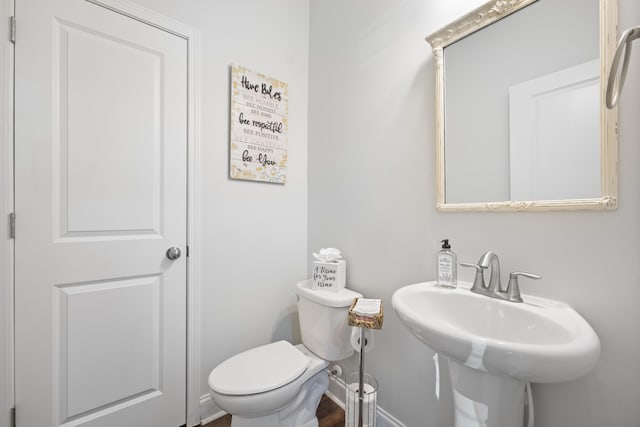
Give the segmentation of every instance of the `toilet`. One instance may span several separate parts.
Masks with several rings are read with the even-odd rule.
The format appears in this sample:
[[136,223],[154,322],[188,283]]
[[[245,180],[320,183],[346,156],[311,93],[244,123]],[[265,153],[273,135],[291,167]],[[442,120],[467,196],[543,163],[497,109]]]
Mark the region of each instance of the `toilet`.
[[283,340],[247,350],[224,361],[211,371],[208,380],[210,396],[217,405],[232,416],[232,427],[318,427],[316,412],[320,399],[327,389],[329,380],[326,369],[330,361],[342,360],[354,353],[350,341],[350,329],[348,325],[348,309],[354,298],[362,298],[361,294],[345,288],[337,292],[311,290],[311,280],[297,283],[299,319],[302,344],[295,345]]

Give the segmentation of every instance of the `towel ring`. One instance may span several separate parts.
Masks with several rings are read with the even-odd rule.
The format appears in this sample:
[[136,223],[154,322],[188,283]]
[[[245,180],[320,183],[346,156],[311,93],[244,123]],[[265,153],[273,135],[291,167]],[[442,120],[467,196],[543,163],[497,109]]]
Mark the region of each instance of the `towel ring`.
[[[632,41],[640,37],[640,26],[625,30],[619,40],[612,63],[608,79],[606,94],[606,104],[607,108],[611,109],[615,107],[618,101],[619,96],[622,90],[628,69],[631,50]],[[624,47],[625,54],[620,75],[620,80],[617,86],[615,85],[622,52]]]

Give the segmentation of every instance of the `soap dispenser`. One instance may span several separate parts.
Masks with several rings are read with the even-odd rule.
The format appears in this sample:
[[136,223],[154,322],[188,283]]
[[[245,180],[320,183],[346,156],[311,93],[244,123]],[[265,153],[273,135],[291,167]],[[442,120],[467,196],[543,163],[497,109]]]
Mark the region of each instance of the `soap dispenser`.
[[457,255],[452,251],[449,243],[449,239],[445,239],[440,242],[442,242],[442,248],[437,255],[437,284],[440,286],[449,287],[453,288],[457,286]]

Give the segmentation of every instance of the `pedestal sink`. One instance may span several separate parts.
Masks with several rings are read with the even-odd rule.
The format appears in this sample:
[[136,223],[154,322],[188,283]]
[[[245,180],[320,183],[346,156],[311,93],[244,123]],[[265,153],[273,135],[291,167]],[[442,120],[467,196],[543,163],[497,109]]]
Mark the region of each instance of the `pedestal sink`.
[[524,295],[522,303],[508,302],[469,292],[470,284],[462,283],[455,289],[439,287],[432,281],[403,287],[397,290],[391,299],[394,311],[409,331],[432,350],[449,359],[450,372],[454,394],[456,426],[519,427],[523,425],[524,390],[526,382],[552,383],[576,379],[588,373],[595,365],[599,357],[600,345],[598,337],[589,324],[567,304],[547,299]]

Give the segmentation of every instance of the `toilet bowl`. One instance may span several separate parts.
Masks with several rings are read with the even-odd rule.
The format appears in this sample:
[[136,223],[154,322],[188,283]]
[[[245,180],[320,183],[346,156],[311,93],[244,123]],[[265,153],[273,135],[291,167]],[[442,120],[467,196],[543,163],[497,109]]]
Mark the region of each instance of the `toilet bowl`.
[[284,340],[247,350],[226,360],[213,369],[208,378],[208,382],[211,398],[223,410],[232,415],[231,427],[318,427],[316,412],[320,399],[327,389],[329,380],[326,368],[330,361],[341,360],[354,353],[350,341],[350,329],[348,325],[348,309],[354,298],[363,297],[359,293],[346,289],[334,292],[312,290],[310,280],[297,283],[300,328],[303,344],[294,345]]
[[318,425],[315,413],[320,399],[328,387],[327,361],[317,357],[301,344],[294,346],[285,340],[254,348],[232,357],[216,367],[209,376],[209,387],[211,396],[221,409],[233,415],[231,427],[274,427],[278,426],[295,427],[314,427]]

